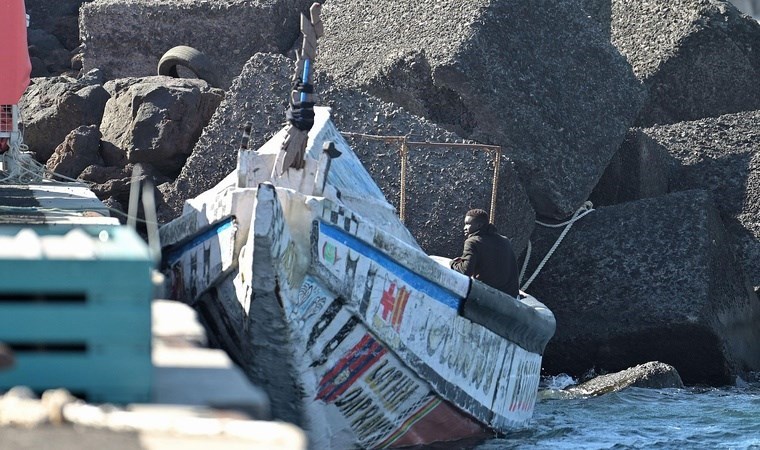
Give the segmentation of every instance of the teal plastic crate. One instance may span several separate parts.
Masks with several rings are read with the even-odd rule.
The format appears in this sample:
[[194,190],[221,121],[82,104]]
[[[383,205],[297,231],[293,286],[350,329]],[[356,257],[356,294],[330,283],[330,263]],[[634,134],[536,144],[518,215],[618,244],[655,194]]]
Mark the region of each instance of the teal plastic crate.
[[18,385],[24,385],[38,391],[54,388],[65,388],[94,402],[124,403],[149,401],[151,397],[152,373],[151,350],[151,306],[153,291],[151,272],[153,265],[147,245],[133,230],[122,226],[56,227],[47,228],[0,226],[0,340],[13,348],[16,364],[11,370],[0,372],[0,391]]

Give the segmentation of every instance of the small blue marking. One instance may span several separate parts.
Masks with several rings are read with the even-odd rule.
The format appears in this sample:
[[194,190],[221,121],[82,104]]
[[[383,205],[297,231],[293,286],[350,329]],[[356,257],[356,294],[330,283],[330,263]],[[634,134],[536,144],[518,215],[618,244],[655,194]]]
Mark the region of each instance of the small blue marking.
[[332,225],[320,221],[320,232],[372,260],[393,274],[414,289],[421,292],[435,300],[455,310],[459,309],[460,299],[445,289],[413,272],[395,261],[380,251],[357,238]]
[[227,229],[231,227],[234,221],[234,218],[230,217],[205,231],[192,239],[178,248],[170,252],[167,259],[170,266],[180,259],[181,255],[193,248],[196,247],[212,237],[220,234]]
[[[309,74],[311,62],[310,59],[305,59],[304,62],[304,66],[303,70],[302,79],[303,84],[308,84],[309,78]],[[307,93],[301,91],[300,96],[300,102],[306,102],[307,100]]]

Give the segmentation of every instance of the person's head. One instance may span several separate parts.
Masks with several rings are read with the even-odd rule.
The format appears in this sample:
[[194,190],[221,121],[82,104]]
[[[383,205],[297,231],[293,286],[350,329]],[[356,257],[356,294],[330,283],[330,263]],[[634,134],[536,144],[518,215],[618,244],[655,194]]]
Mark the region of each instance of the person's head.
[[466,213],[464,221],[464,233],[466,237],[480,230],[489,223],[489,215],[485,210],[481,209],[472,209]]

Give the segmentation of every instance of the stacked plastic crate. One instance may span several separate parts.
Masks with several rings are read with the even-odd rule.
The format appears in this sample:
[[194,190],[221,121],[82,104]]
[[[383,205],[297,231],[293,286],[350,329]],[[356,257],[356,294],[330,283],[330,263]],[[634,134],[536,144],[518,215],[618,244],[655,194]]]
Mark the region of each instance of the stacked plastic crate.
[[151,274],[153,263],[147,245],[131,228],[120,226],[81,226],[21,227],[5,225],[0,228],[0,339],[14,351],[16,361],[13,368],[0,373],[0,391],[21,384],[37,391],[62,387],[92,402],[128,403],[150,401],[152,373],[151,352],[151,304],[153,293]]

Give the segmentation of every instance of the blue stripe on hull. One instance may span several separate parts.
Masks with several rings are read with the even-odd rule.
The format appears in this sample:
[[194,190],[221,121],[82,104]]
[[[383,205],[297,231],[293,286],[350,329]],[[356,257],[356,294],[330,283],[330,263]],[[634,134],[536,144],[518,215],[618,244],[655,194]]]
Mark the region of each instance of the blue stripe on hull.
[[368,258],[372,260],[396,276],[414,289],[455,310],[458,310],[461,299],[442,287],[422,277],[398,263],[380,251],[357,238],[332,225],[320,221],[320,232],[326,236],[335,240]]

